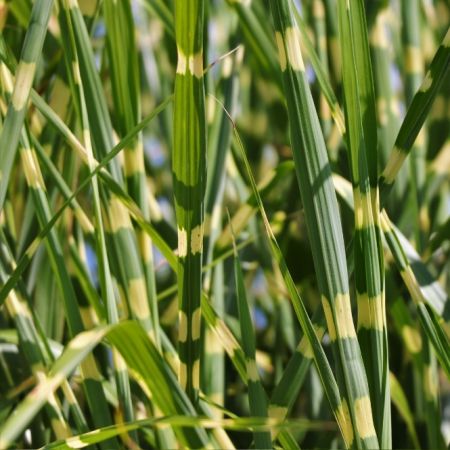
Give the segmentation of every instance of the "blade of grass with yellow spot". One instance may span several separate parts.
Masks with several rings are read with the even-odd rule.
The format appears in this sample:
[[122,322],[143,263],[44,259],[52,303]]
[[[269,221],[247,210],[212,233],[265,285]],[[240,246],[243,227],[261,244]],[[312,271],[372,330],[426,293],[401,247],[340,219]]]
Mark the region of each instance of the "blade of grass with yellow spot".
[[[319,104],[319,109],[327,114],[331,112],[331,114],[340,134],[345,137],[345,123],[344,116],[334,91],[330,83],[328,66],[325,56],[326,49],[323,42],[318,44],[320,47],[316,51],[313,44],[310,39],[307,26],[296,8],[294,14],[298,24],[306,54],[313,68],[317,78],[319,86],[321,90],[322,99]],[[321,6],[314,6],[315,12],[321,16],[323,12]],[[323,108],[330,109],[327,113]],[[325,99],[326,103],[322,103]]]
[[444,325],[442,319],[426,299],[427,295],[421,287],[405,254],[395,228],[392,224],[384,210],[380,216],[382,230],[390,250],[401,276],[406,286],[417,309],[418,317],[421,324],[434,349],[437,358],[448,377],[450,377],[450,341],[448,333],[448,327]]
[[367,378],[352,318],[349,292],[348,277],[341,223],[323,136],[306,77],[305,70],[300,48],[300,32],[293,15],[291,2],[273,0],[271,4],[277,42],[290,124],[290,135],[298,181],[304,208],[308,232],[311,238],[311,245],[315,269],[328,329],[333,345],[341,393],[349,423],[346,429],[346,446],[378,448],[378,441],[373,422]]
[[389,158],[388,162],[383,171],[380,178],[381,200],[386,196],[393,184],[399,171],[410,151],[421,129],[435,99],[448,73],[450,62],[450,28],[446,34],[437,50],[426,74],[418,90],[415,94],[411,102],[396,138],[394,146]]
[[[34,240],[17,263],[17,266],[0,292],[1,304],[15,285],[26,268],[39,245],[51,230],[65,209],[76,196],[84,190],[94,176],[102,174],[102,171],[117,154],[134,140],[136,134],[166,107],[172,99],[168,98],[161,104],[146,118],[138,125],[115,147],[111,151],[79,185],[75,192],[67,199],[58,211]],[[246,377],[245,360],[242,350],[233,335],[223,321],[218,316],[209,303],[206,297],[202,295],[202,313],[206,321],[217,335],[243,379]],[[140,211],[129,196],[118,187],[113,184],[109,184],[120,198],[124,205],[130,212],[141,227],[147,232],[173,269],[176,270],[177,264],[177,257],[167,245],[150,223],[146,222]],[[76,138],[70,136],[64,126],[54,118],[64,135],[72,141]]]
[[354,243],[355,279],[358,309],[358,339],[360,343],[367,375],[375,428],[381,448],[391,448],[392,444],[390,411],[388,343],[387,339],[383,250],[379,223],[378,150],[374,92],[364,5],[360,0],[349,2],[345,0],[338,0],[339,30],[343,68],[342,75],[343,79],[346,125],[348,136],[348,150],[353,189],[355,220]]
[[178,277],[179,327],[180,382],[194,404],[197,404],[200,372],[201,292],[201,274],[203,247],[204,221],[204,199],[206,180],[206,126],[203,69],[203,16],[204,0],[175,0],[175,31],[178,57],[175,81],[174,112],[174,128],[172,162],[175,204],[178,232]]
[[[35,378],[38,379],[45,375],[45,370],[46,362],[41,350],[36,329],[34,328],[31,313],[27,305],[17,292],[13,290],[8,297],[5,306],[11,316],[15,322],[19,337],[19,341],[27,361]],[[72,435],[71,430],[65,418],[60,403],[53,394],[49,396],[48,401],[45,406],[45,411],[54,433],[57,439],[63,439]],[[0,266],[0,281],[4,282],[7,277],[5,271]],[[78,430],[81,431],[87,431],[87,426]],[[2,245],[2,252],[6,245]]]
[[[272,78],[281,87],[281,81],[278,75],[276,56],[276,49],[271,40],[263,28],[251,6],[251,2],[233,1],[229,0],[229,4],[235,9],[239,17],[240,23],[243,29],[245,37],[248,42],[253,54],[256,55],[261,66],[271,74],[275,74]],[[326,68],[318,53],[316,52],[308,34],[307,26],[295,8],[294,13],[299,26],[305,49],[315,72],[324,97],[331,111],[332,116],[335,121],[339,131],[343,135],[345,132],[345,125],[343,115],[336,97],[329,81]]]
[[[93,150],[91,144],[91,132],[86,105],[83,85],[81,79],[78,56],[76,48],[73,25],[68,2],[62,4],[60,11],[60,22],[65,50],[66,69],[74,101],[75,108],[83,131],[83,142],[87,151],[89,170],[93,170]],[[91,184],[94,202],[95,234],[101,291],[103,299],[106,304],[106,316],[109,324],[116,324],[119,319],[108,257],[108,253],[101,209],[100,191],[97,178],[93,178]],[[122,358],[118,353],[113,351],[113,364],[119,402],[119,411],[126,421],[134,420],[134,416],[128,374]],[[134,441],[139,442],[136,433],[131,436]]]
[[[140,82],[137,50],[135,43],[135,31],[130,4],[126,2],[104,2],[104,9],[105,19],[107,30],[107,46],[112,86],[116,129],[121,139],[141,121],[140,90]],[[135,141],[130,146],[124,150],[124,169],[127,187],[127,191],[139,207],[147,221],[150,220],[150,215],[146,182],[142,136],[138,134]],[[141,230],[137,234],[140,253],[146,281],[151,313],[151,319],[156,341],[158,343],[158,331],[159,326],[152,247],[152,242]]]
[[0,207],[2,210],[4,204],[11,172],[18,146],[23,123],[26,115],[28,105],[28,101],[33,82],[37,64],[40,57],[45,37],[53,3],[53,0],[39,0],[34,3],[31,15],[24,44],[23,45],[19,64],[17,70],[15,83],[8,109],[3,125],[0,137]]
[[[90,183],[92,178],[98,175],[105,178],[109,188],[120,197],[123,204],[129,211],[155,242],[155,245],[161,248],[165,257],[169,259],[174,257],[171,250],[152,226],[151,224],[146,222],[139,209],[128,195],[110,176],[104,169],[117,154],[133,141],[137,133],[150,123],[158,114],[165,109],[173,98],[168,98],[157,107],[153,111],[149,116],[144,119],[118,144],[111,151],[99,164],[94,159],[95,167],[90,173],[78,186],[78,187],[43,228],[17,262],[17,266],[14,271],[10,276],[7,282],[0,291],[0,305],[4,302],[6,296],[17,282],[20,276],[26,268],[43,239],[50,233],[55,224],[60,218],[64,211],[71,203]],[[76,138],[58,118],[51,114],[48,116],[53,119],[61,132],[71,146],[79,151],[87,164],[87,152],[81,144]],[[41,107],[43,106],[38,100],[37,102]]]
[[[448,296],[437,281],[432,276],[413,247],[398,229],[393,225],[384,209],[380,213],[380,225],[387,245],[393,257],[394,261],[416,306],[421,324],[432,344],[440,362],[447,373],[448,367],[450,330],[449,325],[450,302]],[[353,208],[353,201],[348,195],[350,184],[344,180],[335,178],[336,182],[336,189],[349,206]]]
[[[107,240],[111,240],[110,250],[111,256],[110,260],[111,270],[118,280],[123,292],[125,299],[132,313],[143,325],[150,334],[152,329],[148,296],[143,267],[140,259],[137,241],[128,212],[110,189],[101,189],[101,196]],[[113,146],[113,130],[109,113],[99,74],[95,66],[93,51],[85,23],[76,1],[72,1],[67,4],[73,28],[80,72],[80,78],[83,88],[94,155],[98,158],[102,158],[109,153]],[[122,184],[123,179],[118,160],[111,159],[109,166],[112,178],[118,185]],[[134,135],[128,145],[135,141]]]
[[[314,359],[323,387],[342,434],[346,447],[351,448],[354,438],[354,432],[346,400],[341,401],[341,395],[330,365],[319,340],[319,336],[323,335],[323,330],[315,328],[309,317],[304,304],[299,294],[276,239],[271,228],[257,187],[242,142],[235,128],[235,137],[238,143],[250,182],[264,225],[266,234],[269,240],[271,253],[282,275],[290,296],[298,320],[302,327],[305,339],[301,348],[303,354]],[[268,412],[271,417],[285,418],[289,408],[283,405],[275,404],[273,398]],[[284,393],[279,391],[277,397],[283,399]]]
[[[79,310],[74,288],[64,261],[63,249],[55,229],[50,229],[47,240],[45,241],[52,269],[56,279],[64,304],[69,332],[72,336],[84,330],[84,326]],[[32,198],[40,227],[44,229],[51,219],[51,210],[44,181],[34,149],[31,144],[28,128],[23,128],[20,137],[20,153],[26,179]],[[94,359],[91,358],[84,363],[83,368],[85,378],[83,383],[94,420],[97,426],[102,426],[110,422],[110,415],[103,390],[99,386],[100,374]],[[115,447],[115,443],[111,441],[110,445]],[[8,76],[5,70],[2,75]]]
[[[244,418],[233,416],[227,419],[211,419],[207,417],[188,417],[187,416],[171,416],[158,419],[154,418],[143,419],[129,423],[125,423],[91,431],[71,438],[64,441],[53,442],[44,446],[43,450],[68,450],[72,448],[83,448],[128,431],[139,429],[151,428],[155,428],[159,426],[172,425],[188,427],[201,426],[205,428],[213,429],[220,426],[230,430],[241,431],[246,431],[250,429],[259,430],[265,430],[273,426],[281,428],[289,427],[301,430],[313,430],[322,429],[325,427],[329,428],[329,423],[325,422],[314,423],[304,419],[298,419],[290,421],[285,427],[280,423],[270,419],[268,420],[254,417]],[[299,448],[294,444],[292,448]]]
[[[44,167],[51,175],[51,177],[62,194],[65,198],[69,197],[71,191],[63,178],[39,142],[34,135],[30,133],[31,140],[39,160]],[[81,226],[86,233],[92,233],[93,226],[86,214],[78,202],[74,199],[70,206],[73,210]],[[7,91],[9,86],[11,86],[11,74],[7,66],[2,62],[0,65],[1,76],[0,77],[3,81],[3,88]],[[5,43],[2,40],[2,45]]]
[[[116,128],[120,138],[125,136],[141,121],[140,88],[140,81],[137,49],[135,43],[135,29],[132,15],[131,6],[128,2],[105,2],[103,6],[107,33],[107,46],[113,95],[114,113]],[[142,136],[140,132],[128,148],[124,148],[124,169],[127,192],[136,203],[146,221],[150,220],[149,196],[146,181]],[[159,347],[159,314],[157,305],[155,271],[153,260],[152,240],[142,229],[136,230],[140,255],[145,277],[150,309],[150,319],[155,342]],[[177,443],[167,430],[157,430],[159,445],[166,448],[174,447]],[[131,414],[127,421],[134,419]],[[132,414],[131,401],[129,410]]]
[[[428,305],[440,318],[441,325],[446,335],[450,338],[450,302],[449,297],[435,277],[429,271],[412,245],[397,227],[393,225],[384,208],[381,213],[381,219],[382,231],[386,239],[386,245],[391,251],[394,257],[394,261],[398,266],[400,271],[407,270],[411,275],[412,285],[417,294],[416,296],[422,298]],[[340,177],[334,175],[335,188],[339,195],[350,208],[354,208],[351,192],[351,184],[346,180]],[[393,234],[387,234],[395,232],[396,239],[392,239]]]
[[[98,342],[97,335],[99,335],[99,330],[95,330],[78,334],[68,345],[65,352],[53,363],[49,371],[39,379],[34,389],[26,396],[2,425],[0,429],[0,443],[2,448],[7,448],[12,441],[18,436],[39,411],[45,403],[50,395],[60,386],[78,364],[82,362],[89,354],[92,349]],[[115,441],[115,438],[107,442],[109,446]],[[87,342],[85,338],[92,339],[91,345]]]
[[[167,369],[158,351],[138,323],[124,322],[115,326],[101,327],[77,335],[66,347],[64,352],[55,362],[48,373],[25,398],[16,409],[16,414],[12,413],[0,429],[0,442],[3,448],[7,447],[41,408],[47,399],[48,394],[53,392],[74,369],[80,363],[88,356],[99,342],[106,337],[120,352],[151,393],[155,401],[166,415],[196,415],[187,398],[179,387],[175,378]],[[199,428],[189,429],[178,428],[179,436],[189,448],[197,448],[207,446],[207,438],[205,432]]]
[[[13,291],[9,294],[7,307],[17,319],[17,328],[19,336],[23,344],[24,353],[28,356],[31,366],[33,372],[45,372],[49,364],[54,361],[54,356],[51,350],[50,344],[35,313],[29,306],[31,302],[26,291],[26,287],[22,285],[18,287],[17,292]],[[75,423],[76,430],[80,432],[84,432],[88,430],[86,419],[76,398],[71,387],[67,381],[63,381],[62,386],[62,390]],[[4,271],[0,274],[0,278],[4,282],[6,278],[6,274],[15,264],[14,258],[10,251],[2,229],[1,234],[3,255],[8,268],[4,267]],[[51,412],[51,417],[57,418],[60,417],[64,420],[64,415],[56,397],[53,401],[51,396],[48,406],[56,409],[56,414]],[[51,425],[56,425],[59,432],[66,429],[67,425],[60,426],[58,420]],[[57,437],[58,433],[55,428],[55,434]],[[62,412],[57,412],[59,408]]]

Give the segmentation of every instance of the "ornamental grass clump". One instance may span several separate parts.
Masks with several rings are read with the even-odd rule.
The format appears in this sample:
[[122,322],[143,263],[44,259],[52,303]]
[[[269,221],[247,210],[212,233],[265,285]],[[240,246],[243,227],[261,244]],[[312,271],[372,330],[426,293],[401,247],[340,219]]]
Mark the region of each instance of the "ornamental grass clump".
[[66,449],[281,448],[446,448],[449,444],[450,315],[449,284],[450,115],[450,5],[444,0],[392,0],[381,2],[358,0],[120,0],[0,0],[0,381],[0,448]]

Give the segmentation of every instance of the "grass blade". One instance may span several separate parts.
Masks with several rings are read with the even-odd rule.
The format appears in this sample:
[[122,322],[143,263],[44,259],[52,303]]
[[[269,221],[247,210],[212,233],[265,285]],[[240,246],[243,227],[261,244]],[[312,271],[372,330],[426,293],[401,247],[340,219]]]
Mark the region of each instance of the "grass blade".
[[26,37],[21,53],[21,57],[17,71],[15,84],[11,99],[0,136],[0,169],[1,173],[0,182],[0,209],[2,209],[4,204],[11,171],[15,157],[28,104],[28,100],[32,86],[37,65],[42,49],[53,3],[53,0],[37,0],[33,7]]
[[399,171],[410,151],[430,110],[434,100],[439,90],[447,75],[450,63],[450,28],[446,34],[431,63],[428,71],[419,89],[412,100],[397,136],[394,146],[387,164],[380,178],[380,187],[383,199],[392,186]]
[[[249,176],[254,196],[263,219],[265,230],[270,242],[270,249],[280,270],[289,293],[294,307],[295,312],[304,332],[305,341],[301,349],[308,357],[312,355],[318,371],[331,407],[341,431],[346,446],[350,447],[353,440],[353,431],[348,409],[348,405],[346,401],[341,401],[341,397],[338,386],[319,340],[318,336],[319,334],[309,318],[304,303],[301,299],[277,242],[271,228],[264,209],[244,148],[236,129],[235,130],[235,136],[239,145],[247,172]],[[289,409],[283,405],[275,404],[270,405],[269,413],[271,417],[280,418],[285,418]]]
[[362,1],[354,1],[338,0],[339,28],[342,54],[344,94],[350,165],[352,177],[355,214],[354,254],[355,262],[355,279],[358,307],[358,337],[364,357],[376,430],[381,448],[391,448],[392,444],[391,433],[388,350],[384,286],[384,268],[383,253],[379,223],[378,158],[375,102],[364,5]]
[[204,225],[204,198],[206,178],[206,126],[203,75],[203,14],[204,4],[203,0],[175,0],[175,22],[178,62],[175,83],[174,121],[177,125],[174,130],[173,171],[175,203],[178,228],[178,278],[179,314],[180,382],[195,405],[198,397],[200,367],[200,347],[201,315],[200,303],[201,289],[201,277]]
[[373,424],[369,393],[365,371],[351,313],[344,245],[336,198],[331,178],[331,171],[326,153],[325,145],[307,81],[299,43],[299,31],[294,19],[290,4],[285,1],[278,2],[272,1],[271,5],[274,18],[280,61],[286,93],[286,99],[290,121],[290,134],[299,185],[304,206],[308,230],[311,240],[314,262],[329,332],[335,351],[340,387],[348,409],[351,426],[351,434],[347,433],[346,445],[378,447],[377,438]]
[[391,372],[390,375],[390,383],[393,403],[399,411],[405,422],[413,444],[415,448],[419,449],[421,448],[419,442],[416,430],[414,424],[413,416],[410,408],[408,402],[407,398],[404,392],[400,383]]
[[[238,307],[242,340],[242,345],[246,359],[246,372],[248,384],[250,411],[253,417],[267,417],[267,404],[265,392],[261,382],[256,361],[256,355],[254,331],[251,315],[248,303],[242,270],[235,244],[234,242],[234,262],[235,280],[237,288],[237,293]],[[270,433],[254,432],[255,447],[261,449],[267,449],[272,447]]]

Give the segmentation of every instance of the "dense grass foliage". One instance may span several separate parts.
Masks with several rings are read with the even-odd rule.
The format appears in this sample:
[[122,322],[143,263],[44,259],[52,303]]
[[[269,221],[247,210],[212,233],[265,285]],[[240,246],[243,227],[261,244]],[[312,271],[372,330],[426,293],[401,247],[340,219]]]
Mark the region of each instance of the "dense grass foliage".
[[450,442],[450,81],[450,3],[443,0],[0,0],[0,405],[0,448],[172,449],[177,448],[349,448],[353,449],[446,448]]

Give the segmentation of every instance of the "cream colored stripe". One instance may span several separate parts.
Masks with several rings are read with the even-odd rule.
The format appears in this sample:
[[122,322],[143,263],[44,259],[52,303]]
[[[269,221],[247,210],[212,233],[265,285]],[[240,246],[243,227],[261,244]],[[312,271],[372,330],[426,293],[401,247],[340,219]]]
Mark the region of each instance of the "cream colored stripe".
[[276,33],[275,31],[275,35],[278,51],[280,66],[282,71],[285,71],[286,69],[287,62],[283,39],[281,33],[277,31]]
[[187,234],[186,230],[182,228],[182,229],[178,228],[178,256],[182,258],[187,256]]
[[421,352],[422,348],[422,338],[419,331],[408,325],[404,325],[401,330],[401,333],[404,340],[407,348],[412,354],[416,354]]
[[376,434],[373,422],[371,406],[370,398],[367,396],[359,398],[355,401],[355,405],[356,427],[358,431],[359,436],[363,439],[369,438],[377,435]]
[[199,306],[194,312],[192,316],[192,339],[197,341],[200,337],[201,329],[201,309]]
[[113,195],[110,200],[109,205],[110,231],[114,233],[122,229],[131,229],[132,227],[131,222],[128,211],[122,203],[117,196]]
[[21,156],[24,172],[28,183],[32,188],[45,190],[45,186],[44,182],[37,158],[34,150],[26,148],[21,151]]
[[198,358],[194,363],[192,369],[192,385],[194,389],[199,390],[200,384],[199,386],[200,380],[200,361]]
[[338,424],[340,428],[347,448],[350,448],[354,438],[353,430],[348,405],[345,398],[339,406],[338,409],[335,413],[337,418]]
[[20,110],[24,107],[29,95],[33,83],[36,66],[34,62],[27,63],[23,61],[21,61],[18,66],[15,85],[11,101],[13,106],[16,111]]
[[188,70],[191,74],[197,78],[203,77],[203,52],[201,51],[195,54],[186,56],[183,51],[179,47],[177,50],[178,59],[177,60],[177,67],[176,72],[181,75],[186,75]]
[[[305,358],[312,359],[313,357],[313,352],[312,347],[307,339],[305,335],[304,335],[301,340],[297,348],[297,352],[298,350]],[[321,341],[326,330],[322,327],[314,324],[313,326],[316,334],[319,341]]]
[[383,172],[383,176],[387,184],[392,184],[394,181],[403,163],[406,158],[407,154],[395,146],[390,156],[387,164]]
[[329,301],[323,296],[322,297],[322,303],[325,316],[327,324],[329,336],[331,340],[332,341],[336,340],[336,331],[335,326],[334,319]]
[[259,376],[258,369],[254,360],[248,359],[246,362],[247,375],[249,380],[254,382],[258,382],[259,380]]
[[192,75],[196,77],[197,78],[202,78],[203,74],[203,52],[199,52],[189,57],[189,69]]
[[134,175],[144,174],[145,172],[143,146],[141,141],[137,141],[135,148],[128,149],[128,148],[124,150],[124,172],[126,177],[130,177]]
[[179,322],[178,327],[179,325],[178,338],[179,342],[183,343],[187,341],[188,331],[188,323],[186,314],[182,311],[180,309],[179,314]]
[[197,226],[192,229],[191,234],[191,252],[194,256],[197,253],[201,253],[203,249],[203,241],[204,223],[201,223],[203,224]]
[[375,297],[368,297],[368,293],[360,294],[358,292],[358,328],[375,329],[382,331],[385,326],[385,312],[383,306],[384,299],[382,294]]
[[300,43],[300,38],[301,34],[297,26],[287,28],[285,32],[285,39],[287,54],[287,58],[291,67],[295,70],[304,72],[305,70],[304,64],[301,52]]
[[416,74],[420,75],[423,74],[423,59],[421,49],[415,46],[407,46],[405,50],[405,68],[407,73],[412,74]]
[[140,320],[144,320],[149,319],[150,315],[149,307],[147,299],[146,285],[143,277],[138,278],[130,279],[128,286],[128,293],[130,305],[133,312],[136,317]]
[[348,294],[338,294],[335,299],[336,320],[339,333],[339,338],[355,338],[356,334],[353,322],[351,311],[350,299]]

